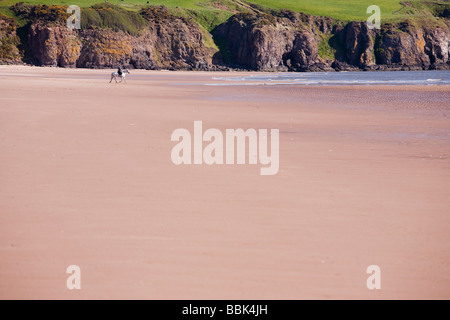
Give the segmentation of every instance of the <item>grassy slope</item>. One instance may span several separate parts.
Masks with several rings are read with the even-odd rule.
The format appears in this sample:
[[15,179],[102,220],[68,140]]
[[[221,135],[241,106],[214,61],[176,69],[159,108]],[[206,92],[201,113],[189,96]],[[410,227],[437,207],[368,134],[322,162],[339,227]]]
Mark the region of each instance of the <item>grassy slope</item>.
[[366,11],[369,6],[375,4],[379,6],[385,18],[391,18],[393,12],[401,9],[400,1],[392,0],[321,0],[248,0],[251,2],[259,4],[263,6],[279,9],[287,9],[295,11],[299,11],[309,13],[318,16],[327,16],[343,20],[365,20],[370,15],[366,15]]
[[[147,0],[109,0],[109,3],[117,4],[131,10],[137,10],[143,6],[156,5],[164,5],[170,8],[173,14],[184,16],[190,16],[208,31],[210,31],[216,26],[225,21],[235,12],[248,10],[247,2],[257,4],[265,8],[282,9],[288,9],[299,12],[309,13],[315,15],[327,16],[342,20],[355,20],[364,21],[370,15],[366,13],[367,7],[375,3],[381,8],[382,14],[382,23],[405,19],[408,17],[418,19],[422,17],[433,20],[424,2],[437,2],[437,0],[407,0],[414,7],[404,7],[400,4],[400,0],[286,0]],[[94,4],[104,2],[101,0],[65,0],[53,1],[31,0],[22,0],[26,4],[41,4],[78,5],[81,7],[89,7]],[[12,13],[7,7],[21,0],[1,0],[0,0],[0,12],[12,17]],[[213,5],[218,3],[222,6]]]
[[[366,12],[367,7],[373,4],[376,4],[381,7],[383,19],[391,20],[402,15],[402,11],[397,15],[392,13],[401,9],[400,0],[379,0],[375,1],[371,0],[245,0],[248,2],[255,3],[268,8],[287,9],[309,13],[315,15],[329,16],[337,19],[348,20],[365,20],[368,16]],[[187,9],[214,11],[220,11],[210,4],[217,2],[232,3],[232,0],[149,0],[149,5],[164,5],[171,8],[179,7]],[[56,4],[69,5],[74,4],[83,7],[87,7],[103,1],[99,0],[65,0],[53,1],[31,0],[23,0],[23,2],[31,4]],[[109,0],[110,3],[117,4],[131,8],[135,8],[148,5],[146,0]],[[18,2],[18,0],[0,0],[0,6],[8,6]],[[409,2],[416,2],[419,0],[409,0]],[[243,0],[237,0],[238,3]]]

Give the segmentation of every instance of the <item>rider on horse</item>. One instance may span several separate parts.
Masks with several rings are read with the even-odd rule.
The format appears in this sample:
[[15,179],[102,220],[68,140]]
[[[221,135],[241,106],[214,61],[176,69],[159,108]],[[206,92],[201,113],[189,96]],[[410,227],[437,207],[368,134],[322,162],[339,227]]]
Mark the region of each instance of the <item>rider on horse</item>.
[[121,82],[125,82],[126,84],[125,76],[130,73],[128,69],[123,69],[122,70],[123,66],[119,66],[117,70],[118,71],[114,71],[111,73],[111,77],[110,84],[114,79],[117,84],[117,79],[121,80],[119,81]]

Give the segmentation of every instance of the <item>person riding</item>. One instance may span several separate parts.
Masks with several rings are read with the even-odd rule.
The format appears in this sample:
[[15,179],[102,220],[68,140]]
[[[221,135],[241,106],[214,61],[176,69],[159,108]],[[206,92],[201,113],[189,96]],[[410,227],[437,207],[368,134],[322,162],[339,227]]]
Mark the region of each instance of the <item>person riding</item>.
[[119,76],[123,75],[122,74],[122,69],[120,65],[118,68],[118,72],[117,70]]

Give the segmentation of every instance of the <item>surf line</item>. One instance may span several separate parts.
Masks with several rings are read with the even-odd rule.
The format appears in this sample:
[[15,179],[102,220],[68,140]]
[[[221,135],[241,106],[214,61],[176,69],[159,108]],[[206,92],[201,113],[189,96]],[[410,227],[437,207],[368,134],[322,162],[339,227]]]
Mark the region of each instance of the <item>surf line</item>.
[[[171,153],[172,162],[176,165],[192,165],[190,164],[200,165],[204,163],[208,165],[232,165],[236,163],[239,165],[246,164],[247,158],[250,165],[254,165],[261,164],[260,174],[264,176],[269,175],[276,175],[279,170],[279,129],[270,129],[270,157],[268,154],[268,129],[248,129],[245,131],[242,129],[226,129],[225,134],[225,147],[224,144],[224,134],[218,129],[210,128],[203,133],[203,121],[194,121],[194,132],[192,137],[191,132],[187,129],[182,128],[174,130],[171,136],[171,142],[180,142],[174,146]],[[210,142],[204,149],[203,142]],[[248,157],[245,153],[248,149]],[[224,160],[224,151],[226,152]],[[248,147],[246,143],[248,140]]]

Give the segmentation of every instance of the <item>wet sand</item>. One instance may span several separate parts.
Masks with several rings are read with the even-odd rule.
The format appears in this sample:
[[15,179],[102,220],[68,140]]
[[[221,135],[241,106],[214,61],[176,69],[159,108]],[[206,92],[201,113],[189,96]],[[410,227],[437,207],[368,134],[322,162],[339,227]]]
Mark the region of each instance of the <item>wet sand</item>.
[[[0,66],[0,194],[0,299],[105,299],[450,299],[450,291],[450,87],[381,87],[206,86],[202,83],[220,83],[212,78],[226,73],[201,73],[132,71],[127,84],[109,84],[109,70],[72,70],[45,68]],[[194,120],[202,120],[205,129],[263,128],[280,130],[280,170],[276,176],[260,176],[259,165],[209,166],[175,166],[169,157],[174,144],[169,138],[175,129],[186,128],[192,132]],[[81,290],[68,290],[66,269],[70,264],[81,267]],[[381,269],[381,290],[367,290],[368,265],[378,265]]]

